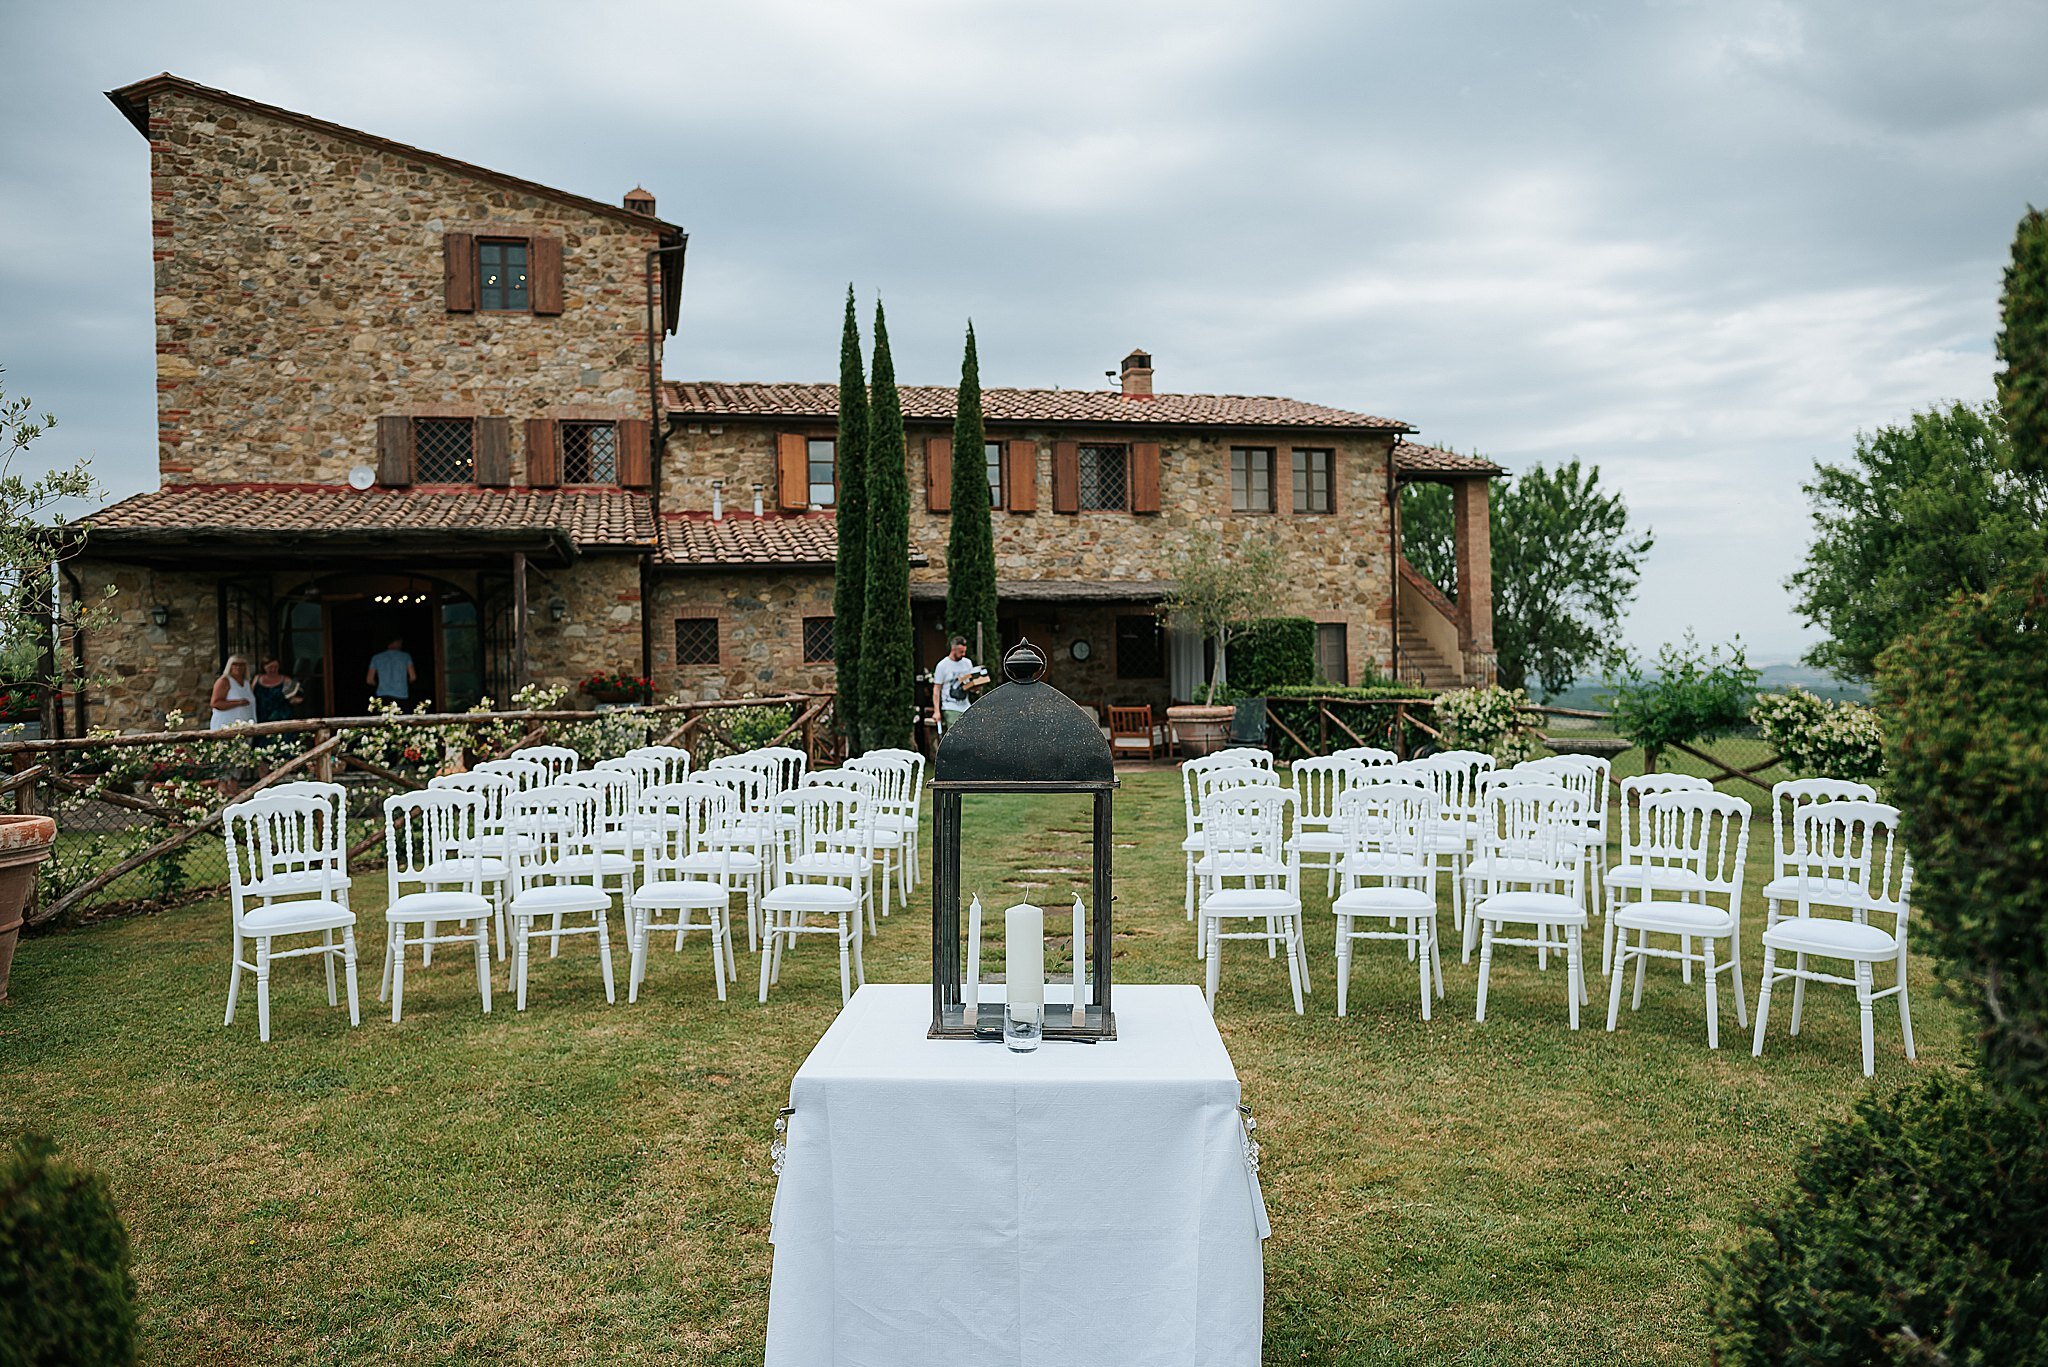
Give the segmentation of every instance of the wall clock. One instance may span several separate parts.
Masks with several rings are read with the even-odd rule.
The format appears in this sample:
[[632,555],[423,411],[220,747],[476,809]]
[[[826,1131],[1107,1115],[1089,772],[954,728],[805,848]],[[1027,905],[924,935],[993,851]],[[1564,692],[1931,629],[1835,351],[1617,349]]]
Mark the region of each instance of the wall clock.
[[1070,645],[1069,652],[1072,659],[1077,662],[1082,662],[1088,660],[1092,654],[1092,647],[1086,639],[1077,639]]

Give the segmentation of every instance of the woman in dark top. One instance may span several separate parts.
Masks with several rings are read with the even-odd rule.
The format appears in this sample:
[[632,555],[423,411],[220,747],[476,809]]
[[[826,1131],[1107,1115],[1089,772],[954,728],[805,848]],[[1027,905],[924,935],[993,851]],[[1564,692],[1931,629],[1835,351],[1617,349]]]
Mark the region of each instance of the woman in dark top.
[[280,659],[264,660],[262,671],[252,681],[256,710],[256,721],[260,723],[292,719],[293,705],[301,694],[296,680],[282,673]]

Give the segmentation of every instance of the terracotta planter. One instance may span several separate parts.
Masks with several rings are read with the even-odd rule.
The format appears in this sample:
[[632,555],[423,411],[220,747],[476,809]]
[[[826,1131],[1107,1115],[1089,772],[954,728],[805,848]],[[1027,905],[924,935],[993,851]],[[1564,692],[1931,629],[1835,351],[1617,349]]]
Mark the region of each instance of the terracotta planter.
[[23,920],[23,910],[34,884],[36,870],[51,854],[56,831],[54,820],[40,816],[0,815],[0,1004],[5,1004],[11,965]]
[[1194,757],[1207,755],[1227,747],[1236,709],[1229,705],[1208,706],[1191,704],[1168,707],[1166,716],[1184,755]]

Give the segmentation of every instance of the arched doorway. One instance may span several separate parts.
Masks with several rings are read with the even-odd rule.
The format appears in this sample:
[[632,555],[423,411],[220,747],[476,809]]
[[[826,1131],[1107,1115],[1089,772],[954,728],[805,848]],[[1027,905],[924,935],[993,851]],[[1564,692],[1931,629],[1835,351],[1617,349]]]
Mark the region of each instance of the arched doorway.
[[477,605],[473,595],[451,582],[421,575],[339,574],[318,577],[287,592],[277,604],[277,638],[285,669],[300,681],[309,703],[323,715],[344,716],[367,713],[372,690],[366,679],[370,658],[396,639],[413,658],[418,678],[412,689],[412,705],[428,702],[438,711],[460,711],[474,705],[483,695],[483,657]]

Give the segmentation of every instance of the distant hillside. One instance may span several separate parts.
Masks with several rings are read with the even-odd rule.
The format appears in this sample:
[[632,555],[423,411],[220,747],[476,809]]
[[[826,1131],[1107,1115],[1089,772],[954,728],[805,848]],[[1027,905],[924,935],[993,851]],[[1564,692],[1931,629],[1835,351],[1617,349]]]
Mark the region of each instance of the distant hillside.
[[[1795,687],[1804,689],[1826,699],[1865,702],[1869,700],[1869,689],[1861,683],[1843,680],[1825,672],[1802,664],[1781,662],[1760,666],[1759,691],[1783,691]],[[1609,705],[1608,691],[1604,682],[1598,677],[1581,677],[1568,689],[1554,696],[1538,699],[1552,706],[1590,710],[1605,710]]]

